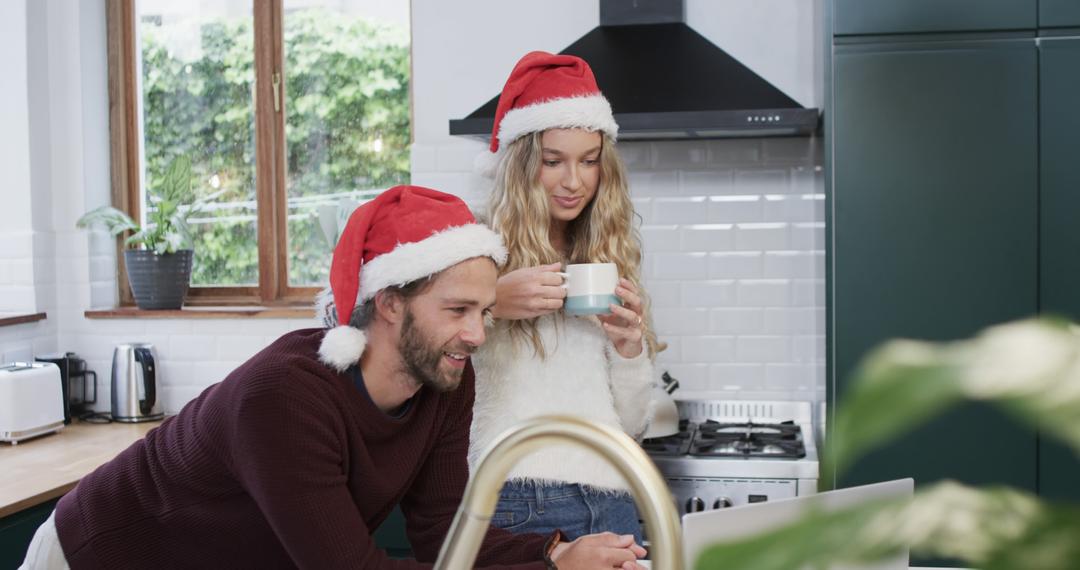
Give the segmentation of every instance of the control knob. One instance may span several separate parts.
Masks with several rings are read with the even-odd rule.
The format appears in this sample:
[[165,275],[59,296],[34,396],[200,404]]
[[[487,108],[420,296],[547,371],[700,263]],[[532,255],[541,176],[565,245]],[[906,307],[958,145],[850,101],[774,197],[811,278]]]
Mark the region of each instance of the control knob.
[[727,508],[733,506],[733,503],[731,499],[727,497],[721,497],[717,498],[713,504],[713,509],[720,509]]
[[697,512],[701,512],[705,510],[705,504],[704,500],[696,496],[692,497],[686,501],[686,512],[689,513]]

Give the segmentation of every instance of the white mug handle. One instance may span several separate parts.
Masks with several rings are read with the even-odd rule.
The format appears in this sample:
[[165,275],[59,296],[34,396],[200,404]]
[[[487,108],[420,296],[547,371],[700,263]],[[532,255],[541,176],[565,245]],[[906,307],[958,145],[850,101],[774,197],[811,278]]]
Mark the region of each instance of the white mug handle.
[[555,274],[563,277],[563,282],[560,286],[561,288],[568,289],[569,285],[568,283],[569,279],[569,273],[565,272],[552,272]]

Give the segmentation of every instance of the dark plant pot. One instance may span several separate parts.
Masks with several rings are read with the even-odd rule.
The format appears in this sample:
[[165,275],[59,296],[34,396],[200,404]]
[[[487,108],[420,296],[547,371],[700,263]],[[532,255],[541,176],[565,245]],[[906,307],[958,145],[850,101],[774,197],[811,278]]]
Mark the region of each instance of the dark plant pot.
[[128,250],[123,251],[129,280],[136,304],[141,309],[181,309],[189,287],[193,254],[193,250],[181,250],[174,253],[158,254],[149,250]]

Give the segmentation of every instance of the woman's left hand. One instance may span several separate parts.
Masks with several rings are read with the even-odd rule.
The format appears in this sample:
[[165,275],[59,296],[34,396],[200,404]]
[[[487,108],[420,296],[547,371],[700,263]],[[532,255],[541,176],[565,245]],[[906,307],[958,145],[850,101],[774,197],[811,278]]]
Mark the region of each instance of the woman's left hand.
[[627,279],[621,278],[615,293],[622,301],[622,306],[615,304],[610,304],[611,314],[598,316],[602,327],[620,355],[628,359],[637,357],[643,350],[643,332],[642,301],[634,285]]

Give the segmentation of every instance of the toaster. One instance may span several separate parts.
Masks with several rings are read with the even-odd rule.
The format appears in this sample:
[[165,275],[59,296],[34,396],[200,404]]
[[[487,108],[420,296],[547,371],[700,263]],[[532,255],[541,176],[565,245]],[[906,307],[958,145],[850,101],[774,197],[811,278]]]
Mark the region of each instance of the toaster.
[[35,363],[14,362],[0,365],[0,441],[16,444],[20,441],[47,433],[58,431],[64,427],[64,404],[62,391],[60,370],[54,363]]

